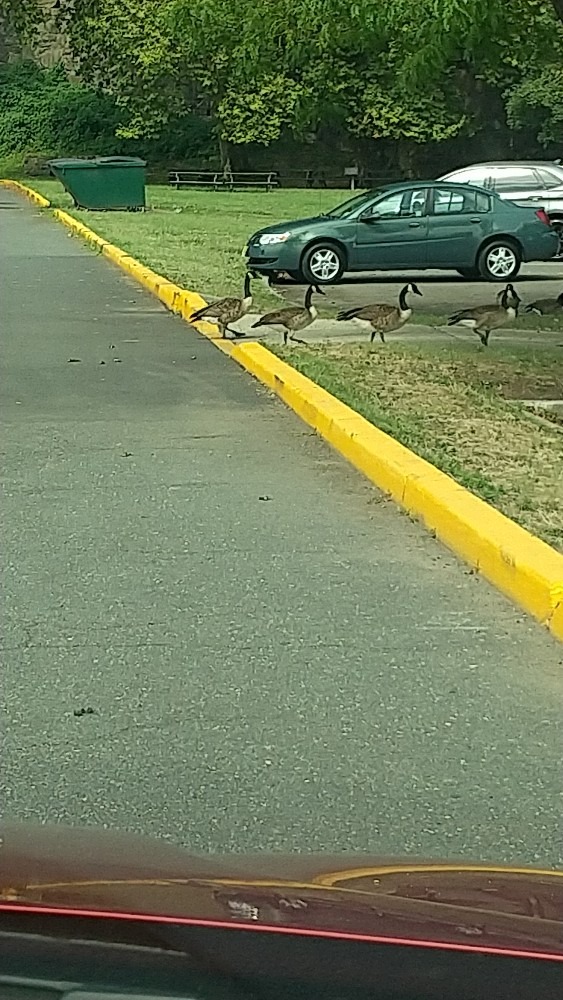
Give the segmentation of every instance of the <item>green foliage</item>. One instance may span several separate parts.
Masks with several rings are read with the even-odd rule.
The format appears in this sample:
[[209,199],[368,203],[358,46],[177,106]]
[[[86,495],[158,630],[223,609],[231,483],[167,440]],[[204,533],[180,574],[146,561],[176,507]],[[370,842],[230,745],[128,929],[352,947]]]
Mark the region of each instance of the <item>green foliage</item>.
[[281,75],[274,75],[260,80],[258,87],[234,92],[230,90],[217,105],[217,115],[221,124],[221,137],[235,144],[253,142],[267,145],[281,136],[284,128],[294,122],[296,109],[303,95],[303,89],[297,82]]
[[170,121],[180,119],[188,112],[213,116],[220,138],[235,143],[271,143],[289,129],[298,135],[335,122],[359,136],[421,143],[446,141],[454,136],[488,128],[494,99],[496,126],[502,126],[506,108],[515,127],[529,123],[524,106],[528,96],[541,113],[537,133],[542,142],[559,135],[556,101],[542,90],[550,89],[545,67],[560,64],[563,54],[563,0],[390,0],[357,0],[348,4],[336,0],[162,0],[59,0],[58,24],[65,33],[81,80],[112,95],[121,112],[118,135],[127,141],[158,137]]
[[534,130],[540,143],[546,146],[563,143],[563,68],[560,64],[546,67],[539,75],[524,81],[507,95],[507,114],[509,124],[515,128],[528,128]]
[[410,140],[415,143],[438,142],[451,138],[458,134],[465,125],[466,119],[462,112],[449,107],[445,99],[439,94],[433,97],[402,94],[381,87],[376,83],[365,88],[352,115],[347,119],[350,130],[376,139],[387,138],[398,140]]
[[114,104],[107,96],[70,83],[62,67],[44,71],[32,63],[16,63],[0,69],[0,156],[29,152],[46,155],[53,155],[60,151],[69,155],[111,151],[112,136],[118,119]]
[[0,37],[4,45],[9,49],[18,45],[23,42],[32,40],[42,21],[42,9],[38,0],[0,0]]
[[208,156],[212,148],[212,123],[192,116],[169,120],[164,129],[153,138],[135,141],[117,137],[122,113],[111,94],[71,82],[61,65],[47,71],[28,61],[0,66],[0,157],[4,164],[4,173],[20,172],[27,155],[43,158],[59,155],[108,155],[118,153],[142,155],[152,162],[186,159],[188,155],[202,157]]
[[97,0],[60,0],[55,24],[67,39],[77,73],[84,82],[103,89],[112,96],[122,110],[121,135],[128,139],[159,134],[164,122],[186,111],[183,88],[178,76],[178,67],[168,28],[168,18],[172,0]]

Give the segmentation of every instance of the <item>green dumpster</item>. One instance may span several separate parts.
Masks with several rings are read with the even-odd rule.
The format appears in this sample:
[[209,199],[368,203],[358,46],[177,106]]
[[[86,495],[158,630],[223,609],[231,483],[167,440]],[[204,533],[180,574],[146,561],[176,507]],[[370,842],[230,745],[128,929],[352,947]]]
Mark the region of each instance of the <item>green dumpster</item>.
[[87,159],[72,158],[51,160],[48,165],[54,177],[60,181],[71,196],[76,207],[91,210],[142,210],[145,206],[145,174],[146,162],[140,158],[112,156]]

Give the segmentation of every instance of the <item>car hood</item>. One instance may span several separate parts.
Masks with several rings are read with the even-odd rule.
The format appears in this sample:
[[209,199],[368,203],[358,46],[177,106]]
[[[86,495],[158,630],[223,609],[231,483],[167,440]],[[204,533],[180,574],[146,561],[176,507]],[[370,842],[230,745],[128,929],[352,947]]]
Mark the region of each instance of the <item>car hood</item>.
[[296,234],[306,230],[313,226],[317,228],[326,224],[334,223],[334,219],[327,216],[319,215],[314,217],[282,222],[261,229],[254,234],[250,241],[263,234],[291,232]]
[[183,920],[239,923],[403,939],[446,942],[455,945],[530,951],[563,956],[563,872],[518,867],[506,868],[491,865],[347,855],[266,855],[196,856],[166,841],[91,829],[0,824],[0,909],[32,908],[176,917]]

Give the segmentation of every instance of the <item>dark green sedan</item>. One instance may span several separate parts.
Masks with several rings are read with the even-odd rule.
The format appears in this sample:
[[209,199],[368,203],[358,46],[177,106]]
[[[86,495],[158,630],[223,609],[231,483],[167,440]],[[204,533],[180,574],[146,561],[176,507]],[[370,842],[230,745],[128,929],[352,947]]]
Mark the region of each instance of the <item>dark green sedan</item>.
[[439,269],[455,270],[465,277],[504,283],[516,276],[522,262],[551,260],[557,252],[558,238],[542,206],[523,206],[503,200],[491,191],[464,184],[419,181],[392,184],[355,196],[330,212],[320,216],[283,223],[263,229],[252,235],[245,252],[249,269],[267,274],[286,273],[296,280],[314,284],[336,283],[345,272]]

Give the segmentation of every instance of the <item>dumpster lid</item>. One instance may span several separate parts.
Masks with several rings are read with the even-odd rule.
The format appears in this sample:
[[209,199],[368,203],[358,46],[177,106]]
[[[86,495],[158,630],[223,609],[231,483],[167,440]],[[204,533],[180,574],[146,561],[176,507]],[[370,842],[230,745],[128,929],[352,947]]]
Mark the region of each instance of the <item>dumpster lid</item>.
[[94,159],[96,163],[105,164],[109,164],[114,163],[124,165],[133,165],[146,166],[146,161],[138,157],[122,156],[108,156],[106,157],[95,157]]
[[124,166],[146,166],[146,161],[138,157],[116,156],[109,156],[105,157],[81,158],[60,158],[49,160],[47,165],[60,168],[67,167],[72,167],[76,169],[85,168],[100,165],[109,165],[114,164]]

